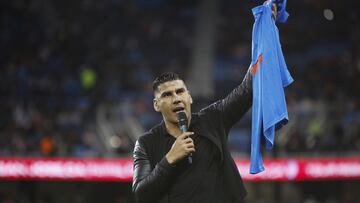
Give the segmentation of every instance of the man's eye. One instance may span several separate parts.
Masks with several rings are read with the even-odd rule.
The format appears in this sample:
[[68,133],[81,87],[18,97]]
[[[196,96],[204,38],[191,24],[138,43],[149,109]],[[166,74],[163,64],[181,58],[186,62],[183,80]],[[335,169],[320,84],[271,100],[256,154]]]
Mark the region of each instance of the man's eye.
[[176,92],[177,94],[181,94],[185,92],[185,90],[183,89],[178,90]]
[[163,94],[163,97],[167,97],[171,96],[171,93],[167,93]]

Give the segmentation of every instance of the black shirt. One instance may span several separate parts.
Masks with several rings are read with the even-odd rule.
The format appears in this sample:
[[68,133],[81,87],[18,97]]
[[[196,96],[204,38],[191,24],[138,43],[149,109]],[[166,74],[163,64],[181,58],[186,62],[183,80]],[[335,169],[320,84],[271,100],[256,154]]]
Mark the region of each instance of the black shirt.
[[[221,174],[219,170],[220,166],[220,155],[219,151],[214,144],[206,138],[196,133],[190,137],[194,140],[194,143],[196,152],[192,156],[193,160],[192,164],[189,164],[187,157],[180,161],[175,165],[176,175],[174,179],[174,183],[169,190],[168,202],[171,203],[201,203],[199,202],[208,203],[218,203],[223,202],[223,189],[222,185],[223,183]],[[168,134],[166,136],[167,151],[169,151],[176,139],[172,136]]]

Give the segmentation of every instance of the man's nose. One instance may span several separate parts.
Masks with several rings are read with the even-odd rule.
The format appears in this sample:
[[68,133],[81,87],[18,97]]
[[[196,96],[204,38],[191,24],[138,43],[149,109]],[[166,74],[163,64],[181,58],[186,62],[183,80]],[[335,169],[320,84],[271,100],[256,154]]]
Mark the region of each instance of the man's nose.
[[181,102],[181,97],[176,94],[174,95],[173,104],[177,104]]

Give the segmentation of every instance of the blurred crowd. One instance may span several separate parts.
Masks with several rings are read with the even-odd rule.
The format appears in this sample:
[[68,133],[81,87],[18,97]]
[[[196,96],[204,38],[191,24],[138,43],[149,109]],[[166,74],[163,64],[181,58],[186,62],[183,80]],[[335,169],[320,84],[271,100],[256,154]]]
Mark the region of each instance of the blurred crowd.
[[182,71],[189,53],[191,31],[195,7],[191,4],[175,1],[168,5],[165,1],[94,1],[88,0],[78,1],[14,0],[16,1],[1,1],[0,6],[0,25],[1,29],[0,42],[1,53],[0,58],[1,73],[0,78],[0,110],[0,156],[101,156],[102,152],[96,145],[94,124],[96,115],[96,109],[101,103],[131,100],[139,107],[139,115],[143,110],[137,100],[148,99],[150,84],[155,74],[165,70]]
[[[146,130],[161,120],[160,115],[153,111],[151,83],[155,76],[164,71],[174,71],[186,78],[191,57],[198,1],[166,0],[118,0],[106,1],[84,0],[79,1],[15,0],[5,0],[0,3],[0,111],[0,156],[102,156],[103,152],[97,145],[95,125],[97,106],[106,103],[129,103],[129,111]],[[281,41],[288,67],[295,81],[286,91],[290,121],[283,131],[286,136],[279,136],[277,152],[287,155],[294,153],[315,152],[352,153],[360,150],[360,27],[357,23],[360,17],[354,2],[344,1],[340,4],[330,1],[317,1],[304,0],[288,2],[289,19],[287,23],[279,26]],[[195,111],[224,96],[239,84],[250,63],[252,20],[251,9],[262,1],[220,1],[218,18],[215,62],[213,70],[216,87],[214,97],[195,99]],[[231,131],[229,147],[235,152],[249,154],[251,127],[251,112]],[[325,9],[332,9],[333,17],[325,16]]]

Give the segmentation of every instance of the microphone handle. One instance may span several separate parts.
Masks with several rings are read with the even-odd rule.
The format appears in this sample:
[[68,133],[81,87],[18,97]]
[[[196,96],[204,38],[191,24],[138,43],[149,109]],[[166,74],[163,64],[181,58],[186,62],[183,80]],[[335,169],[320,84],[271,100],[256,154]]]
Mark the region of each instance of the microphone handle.
[[[182,132],[183,133],[187,132],[187,126],[185,125],[181,125],[180,128]],[[189,165],[190,164],[192,164],[192,153],[191,152],[187,158],[188,160]]]

